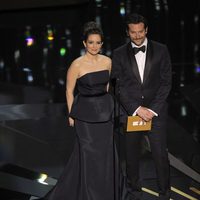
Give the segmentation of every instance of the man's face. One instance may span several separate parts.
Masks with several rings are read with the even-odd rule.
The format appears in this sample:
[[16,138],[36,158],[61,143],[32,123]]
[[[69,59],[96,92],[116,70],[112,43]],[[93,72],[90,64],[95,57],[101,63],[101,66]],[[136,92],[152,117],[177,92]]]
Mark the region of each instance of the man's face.
[[128,32],[127,30],[128,35],[133,43],[137,45],[138,46],[140,46],[144,41],[146,37],[147,31],[147,27],[146,30],[143,23],[139,23],[137,24],[129,24],[128,27]]

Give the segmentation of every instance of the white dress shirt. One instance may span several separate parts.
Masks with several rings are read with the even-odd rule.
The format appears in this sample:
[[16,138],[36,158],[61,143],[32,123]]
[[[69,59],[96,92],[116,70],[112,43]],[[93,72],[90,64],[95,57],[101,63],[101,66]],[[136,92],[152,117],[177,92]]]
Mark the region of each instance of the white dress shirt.
[[[147,43],[148,42],[146,37],[144,41],[140,46],[135,45],[133,42],[131,42],[132,48],[136,47],[138,48],[144,45],[145,47],[145,52],[140,51],[136,54],[135,55],[136,60],[138,67],[139,72],[141,80],[142,84],[143,83],[143,79],[145,66],[146,57]],[[138,110],[141,106],[139,106],[135,111],[133,114],[134,117],[136,115]],[[158,114],[153,111],[154,110],[148,109],[150,111],[156,116],[158,116]]]
[[137,46],[133,43],[131,41],[132,48],[136,47],[138,48],[144,45],[145,47],[145,52],[140,51],[136,54],[135,55],[136,60],[138,67],[139,72],[142,83],[143,81],[144,72],[146,57],[146,53],[147,43],[147,39],[146,37],[142,45],[138,46]]

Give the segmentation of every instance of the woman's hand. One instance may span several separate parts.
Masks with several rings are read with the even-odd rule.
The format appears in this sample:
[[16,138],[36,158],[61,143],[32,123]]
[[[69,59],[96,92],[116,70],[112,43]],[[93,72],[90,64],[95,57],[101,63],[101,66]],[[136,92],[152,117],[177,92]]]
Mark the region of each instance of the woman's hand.
[[72,127],[74,127],[74,119],[70,117],[69,118],[69,125]]

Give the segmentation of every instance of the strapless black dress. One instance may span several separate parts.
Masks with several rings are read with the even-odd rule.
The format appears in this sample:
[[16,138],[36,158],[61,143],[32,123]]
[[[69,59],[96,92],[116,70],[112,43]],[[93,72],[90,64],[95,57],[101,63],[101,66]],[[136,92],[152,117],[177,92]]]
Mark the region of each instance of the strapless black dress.
[[113,109],[113,100],[110,94],[107,93],[106,89],[109,79],[109,71],[107,70],[102,70],[104,71],[100,71],[88,73],[79,78],[77,82],[78,89],[79,93],[75,98],[72,107],[70,115],[71,117],[82,121],[91,122],[105,122],[110,120],[112,115]]
[[77,84],[79,93],[75,98],[71,111],[70,116],[75,119],[75,127],[77,138],[74,150],[59,180],[54,188],[44,199],[53,200],[117,200],[117,184],[115,173],[117,170],[115,169],[116,165],[114,157],[113,134],[113,125],[112,121],[113,107],[113,100],[111,95],[106,92],[106,88],[109,80],[109,70],[104,70],[102,71],[92,72],[84,75],[78,79]]

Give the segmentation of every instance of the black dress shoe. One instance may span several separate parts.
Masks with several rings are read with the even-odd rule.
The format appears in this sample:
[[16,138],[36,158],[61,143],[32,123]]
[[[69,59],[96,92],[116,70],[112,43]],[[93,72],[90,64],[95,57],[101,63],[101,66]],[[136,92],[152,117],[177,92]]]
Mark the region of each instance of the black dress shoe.
[[159,194],[158,200],[170,200],[171,193],[169,192],[171,191],[168,191],[164,194]]
[[130,191],[128,192],[129,200],[141,200],[142,198],[142,192],[140,191],[136,191],[132,192],[134,191]]
[[142,200],[140,198],[134,197],[129,197],[129,199],[127,200]]
[[158,198],[158,200],[170,200],[170,197],[162,195],[161,194]]

